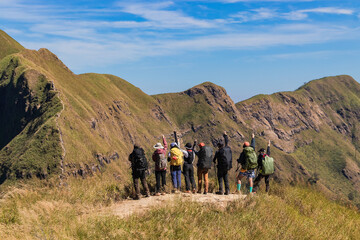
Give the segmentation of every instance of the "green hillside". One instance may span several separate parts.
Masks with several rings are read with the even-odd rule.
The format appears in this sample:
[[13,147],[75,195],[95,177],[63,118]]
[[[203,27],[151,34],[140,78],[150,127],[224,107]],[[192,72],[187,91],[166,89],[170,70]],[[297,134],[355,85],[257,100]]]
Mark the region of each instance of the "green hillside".
[[16,41],[0,29],[0,60],[6,56],[20,51],[24,49],[24,47],[22,46]]

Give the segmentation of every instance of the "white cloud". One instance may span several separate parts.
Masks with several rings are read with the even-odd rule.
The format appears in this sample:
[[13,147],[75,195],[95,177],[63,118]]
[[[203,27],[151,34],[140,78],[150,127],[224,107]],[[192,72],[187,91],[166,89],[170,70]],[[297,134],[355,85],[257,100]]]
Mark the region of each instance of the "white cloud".
[[350,9],[346,9],[331,7],[322,7],[324,8],[319,8],[307,9],[298,11],[298,12],[305,13],[319,13],[334,14],[347,15],[351,15],[355,12],[354,11]]
[[296,20],[302,20],[308,18],[308,13],[336,14],[341,15],[350,15],[354,14],[354,11],[350,9],[337,8],[333,7],[329,7],[325,8],[318,8],[298,10],[289,12],[280,12],[274,9],[264,8],[255,9],[248,11],[239,12],[230,16],[231,17],[236,19],[240,19],[240,22],[245,22],[261,20],[272,19],[279,18],[277,19]]

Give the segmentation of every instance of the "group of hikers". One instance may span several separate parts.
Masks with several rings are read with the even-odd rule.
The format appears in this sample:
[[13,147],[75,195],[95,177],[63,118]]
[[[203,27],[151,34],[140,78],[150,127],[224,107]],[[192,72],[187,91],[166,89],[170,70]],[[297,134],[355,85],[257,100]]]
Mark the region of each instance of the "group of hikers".
[[[217,144],[218,148],[214,155],[211,147],[201,142],[198,145],[196,139],[193,144],[186,142],[185,150],[181,148],[175,132],[175,141],[170,144],[170,152],[164,135],[162,137],[163,144],[157,142],[153,147],[156,149],[152,155],[152,159],[155,163],[156,190],[155,195],[157,196],[166,194],[166,173],[169,163],[173,189],[172,193],[179,193],[181,186],[181,174],[184,174],[186,186],[186,193],[202,193],[202,187],[204,181],[204,189],[203,194],[207,194],[209,187],[208,173],[212,166],[212,163],[217,164],[216,167],[219,188],[216,194],[222,195],[226,195],[230,194],[230,190],[228,173],[232,166],[232,152],[229,143],[229,139],[226,130],[223,135],[223,139],[218,139]],[[266,192],[269,192],[269,181],[270,177],[274,172],[274,160],[270,156],[270,139],[268,143],[267,150],[261,148],[256,156],[255,147],[255,134],[252,134],[251,143],[245,141],[243,144],[243,150],[237,160],[238,164],[236,171],[240,170],[236,180],[236,189],[235,193],[240,193],[242,181],[245,177],[249,180],[250,187],[249,192],[254,193],[258,190],[260,181],[265,178]],[[138,144],[134,144],[134,148],[128,159],[131,163],[132,173],[135,191],[135,199],[140,199],[140,180],[146,193],[145,196],[149,197],[150,193],[146,178],[148,170],[148,162],[144,151]],[[193,165],[196,155],[198,159],[197,164],[198,188],[196,184],[194,177],[194,167]],[[257,177],[255,178],[255,171],[257,171]],[[222,186],[224,181],[225,189]]]

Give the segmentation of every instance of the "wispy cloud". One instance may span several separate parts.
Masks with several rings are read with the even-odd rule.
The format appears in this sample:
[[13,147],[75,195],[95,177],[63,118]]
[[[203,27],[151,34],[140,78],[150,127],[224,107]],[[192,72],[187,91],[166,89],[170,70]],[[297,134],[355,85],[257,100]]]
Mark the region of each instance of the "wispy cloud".
[[355,11],[351,9],[347,9],[332,7],[325,7],[321,8],[316,8],[310,9],[300,10],[297,12],[308,13],[318,13],[335,14],[352,15],[354,12]]
[[346,15],[350,15],[354,14],[354,10],[350,9],[339,8],[333,7],[328,7],[324,8],[317,8],[297,10],[288,12],[282,12],[276,9],[264,8],[253,9],[248,11],[244,11],[233,14],[229,17],[240,20],[240,22],[245,22],[261,20],[274,19],[299,20],[305,19],[309,17],[308,13],[321,14],[329,14]]
[[158,3],[143,3],[139,4],[127,3],[118,3],[118,6],[122,7],[122,11],[136,15],[141,17],[151,22],[153,26],[168,28],[183,28],[190,27],[209,28],[214,27],[214,22],[207,20],[200,20],[189,16],[185,14],[180,11],[172,10],[165,10],[169,7],[175,4],[172,2],[162,2]]

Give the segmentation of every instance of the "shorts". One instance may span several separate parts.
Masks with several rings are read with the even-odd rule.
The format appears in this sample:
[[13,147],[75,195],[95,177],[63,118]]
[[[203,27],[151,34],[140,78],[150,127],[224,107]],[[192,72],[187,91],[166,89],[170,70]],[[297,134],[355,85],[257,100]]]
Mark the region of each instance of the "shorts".
[[244,176],[248,178],[253,178],[254,180],[255,176],[255,170],[248,170],[244,172],[241,172],[240,170],[239,176]]

